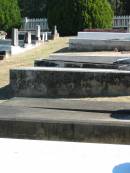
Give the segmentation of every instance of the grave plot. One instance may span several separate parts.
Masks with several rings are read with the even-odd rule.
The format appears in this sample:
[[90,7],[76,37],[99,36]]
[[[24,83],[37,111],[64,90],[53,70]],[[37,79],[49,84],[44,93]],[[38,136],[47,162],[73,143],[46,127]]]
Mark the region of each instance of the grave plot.
[[15,28],[12,29],[12,38],[10,39],[1,38],[0,41],[0,59],[2,59],[8,55],[13,55],[18,54],[37,47],[38,46],[47,42],[51,39],[53,39],[59,36],[57,30],[55,26],[54,31],[54,33],[53,33],[50,31],[45,31],[47,32],[41,31],[40,25],[36,25],[34,30],[19,30]]
[[[106,96],[121,96],[125,95],[125,96],[130,94],[129,81],[130,81],[129,74],[129,70],[127,71],[115,62],[121,58],[125,58],[125,55],[115,56],[101,56],[100,54],[97,56],[87,56],[82,54],[68,53],[57,54],[51,55],[48,60],[43,59],[34,61],[34,67],[30,68],[26,68],[16,69],[10,71],[10,82],[12,90],[15,96],[28,97],[41,97],[52,98],[62,97],[69,98],[73,97],[74,98],[94,97],[101,96],[99,97]],[[117,33],[117,36],[112,33],[103,33],[104,34],[102,37],[108,38],[110,34],[110,38],[117,38],[122,34],[122,39],[129,36],[129,33]],[[87,33],[78,33],[78,37],[83,37]],[[92,35],[90,32],[90,38]],[[99,39],[100,37],[96,38]]]
[[71,50],[80,51],[112,51],[116,50],[121,51],[129,51],[130,49],[130,33],[121,33],[103,32],[79,32],[77,37],[70,39],[69,43],[69,47]]
[[123,103],[101,102],[95,102],[86,100],[66,99],[60,99],[26,98],[15,98],[0,104],[0,137],[13,138],[33,139],[67,141],[90,142],[124,144],[130,144],[130,118],[128,108],[129,110],[129,103]]
[[57,97],[74,98],[94,97],[101,96],[99,97],[106,96],[117,96],[130,95],[130,71],[126,71],[113,69],[93,69],[75,68],[41,67],[32,67],[30,68],[26,68],[14,69],[10,71],[10,81],[11,87],[15,96],[28,97],[59,98]]
[[9,55],[10,55],[11,51],[11,40],[9,39],[5,39],[7,40],[0,40],[0,60],[2,60]]
[[35,60],[34,65],[36,67],[58,67],[73,68],[94,68],[98,69],[96,68],[101,69],[118,69],[118,66],[115,64],[103,63],[89,62],[85,61],[87,62],[83,61],[85,62],[81,61],[79,62],[75,60],[76,61],[69,59],[71,60],[66,61],[68,60],[64,60],[60,59],[62,60],[48,59],[49,60],[45,59],[40,59],[42,60]]
[[[14,96],[18,97],[18,100],[15,100],[15,107],[11,107],[11,102],[3,105],[0,110],[6,115],[4,121],[0,121],[5,128],[9,123],[10,125],[8,129],[9,135],[3,128],[3,136],[17,136],[21,138],[46,139],[49,140],[64,140],[71,141],[92,142],[115,143],[121,143],[130,144],[130,119],[129,106],[128,104],[118,103],[91,102],[88,100],[84,100],[90,97],[119,96],[130,95],[130,71],[115,69],[113,69],[118,67],[113,63],[124,56],[102,56],[98,51],[98,55],[88,56],[77,55],[71,52],[71,54],[61,54],[51,55],[48,60],[43,59],[35,61],[35,67],[18,68],[10,70],[10,88]],[[7,106],[10,111],[7,115]],[[122,47],[124,40],[120,42]],[[96,48],[97,47],[93,46],[95,52]],[[1,116],[0,119],[2,120],[3,116]],[[113,65],[113,68],[109,68]],[[75,47],[78,51],[80,50]]]

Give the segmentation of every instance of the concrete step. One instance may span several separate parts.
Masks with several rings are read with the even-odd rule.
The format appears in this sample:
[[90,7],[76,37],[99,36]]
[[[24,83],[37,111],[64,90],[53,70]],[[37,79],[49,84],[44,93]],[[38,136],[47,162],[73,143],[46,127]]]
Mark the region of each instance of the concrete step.
[[100,102],[79,101],[55,99],[50,100],[42,99],[41,100],[35,99],[30,100],[22,99],[13,99],[13,100],[0,104],[0,137],[26,138],[31,139],[41,139],[65,141],[93,142],[106,143],[117,143],[130,144],[130,117],[129,104],[123,103],[107,103]]
[[59,98],[78,98],[91,97],[114,96],[126,96],[130,95],[130,71],[121,70],[113,69],[108,69],[74,68],[69,68],[49,67],[21,67],[23,68],[18,68],[10,70],[10,84],[12,91],[16,97],[20,96],[21,97],[26,97]]

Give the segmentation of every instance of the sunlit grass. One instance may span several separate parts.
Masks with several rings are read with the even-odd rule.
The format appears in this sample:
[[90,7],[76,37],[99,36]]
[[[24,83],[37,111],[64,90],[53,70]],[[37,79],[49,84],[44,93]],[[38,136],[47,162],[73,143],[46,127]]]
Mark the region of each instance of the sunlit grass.
[[1,61],[0,62],[0,67],[1,65],[0,72],[0,87],[2,87],[8,84],[9,82],[9,70],[13,68],[27,66],[33,66],[34,64],[34,60],[40,58],[40,57],[45,58],[49,57],[49,55],[63,48],[68,47],[68,45],[69,37],[63,37],[52,40],[36,48],[21,54],[10,57],[7,58]]

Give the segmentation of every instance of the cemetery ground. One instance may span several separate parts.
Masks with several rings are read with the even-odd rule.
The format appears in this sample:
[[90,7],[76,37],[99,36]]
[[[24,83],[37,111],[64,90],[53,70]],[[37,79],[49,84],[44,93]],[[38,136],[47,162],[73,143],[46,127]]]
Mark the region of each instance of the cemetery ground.
[[[28,51],[24,53],[5,58],[4,60],[0,61],[1,68],[0,73],[0,103],[4,101],[8,98],[8,93],[6,89],[6,85],[7,87],[9,83],[9,70],[13,68],[20,67],[33,66],[34,64],[34,60],[40,58],[45,58],[49,57],[49,55],[53,53],[66,48],[67,46],[68,48],[68,44],[70,37],[61,37],[56,39],[48,42],[43,45],[38,46],[38,47]],[[130,96],[124,96],[120,97],[105,97],[87,98],[82,98],[82,100],[95,101],[101,101],[120,102],[130,102]],[[97,52],[87,52],[86,55],[89,54],[93,55],[97,54],[96,55],[100,54],[101,55],[106,54],[113,55],[117,54],[118,55],[121,53],[119,52]],[[127,52],[128,54],[130,53],[128,52]]]
[[[76,99],[73,97],[65,98],[67,97],[57,97],[55,90],[55,83],[58,84],[65,81],[64,76],[66,77],[62,71],[65,68],[39,68],[39,71],[36,68],[32,67],[34,64],[34,60],[40,58],[50,57],[49,55],[56,52],[67,52],[64,54],[69,54],[70,52],[68,48],[69,37],[62,38],[58,38],[53,41],[50,41],[44,45],[31,50],[28,52],[16,56],[10,57],[1,61],[0,84],[1,89],[0,90],[0,137],[12,138],[29,139],[36,139],[68,141],[93,142],[101,143],[130,144],[129,129],[130,124],[129,117],[129,103],[130,97],[121,97],[111,98],[113,97],[105,98],[88,98],[81,96]],[[10,69],[18,67],[27,67],[27,69],[33,69],[39,72],[37,76],[38,85],[36,84],[38,87],[41,86],[40,95],[43,94],[44,85],[42,85],[42,80],[39,80],[38,77],[45,77],[46,81],[52,83],[48,86],[55,92],[53,92],[55,97],[45,97],[45,94],[41,99],[37,96],[30,95],[30,99],[25,96],[19,97],[14,97],[13,93],[10,87],[12,75],[9,82],[9,75]],[[107,54],[108,58],[111,54],[115,55],[124,53],[122,52],[84,52],[80,52],[70,51],[76,59],[77,58],[75,54],[79,53],[83,59],[82,54],[88,55],[91,59],[94,54],[99,55],[103,54],[103,63],[105,60]],[[30,81],[28,82],[31,87],[31,89],[26,85],[26,81],[24,79],[27,75],[21,75],[21,74],[17,76],[22,79],[22,83],[15,75],[13,80],[17,80],[21,84],[21,89],[26,86],[29,93],[33,89],[33,94],[38,91],[34,86],[33,88]],[[73,77],[69,70],[75,71],[77,69],[70,69],[66,69],[67,75],[71,75],[73,80],[76,75],[76,83],[81,78],[82,81],[82,72],[78,77],[78,73],[84,69],[80,69]],[[47,78],[45,76],[47,73],[43,71],[44,69],[49,70],[54,70],[53,75],[56,71],[56,78],[53,76]],[[31,76],[30,70],[28,76],[35,77],[35,73]],[[78,88],[76,93],[80,93],[80,88]],[[129,52],[125,52],[125,54],[129,55]],[[62,94],[66,93],[62,89]],[[24,94],[27,92],[24,90]],[[68,59],[70,57],[67,55]],[[124,114],[126,115],[122,114],[122,110]],[[96,58],[98,59],[98,55]],[[98,87],[96,84],[96,88]]]
[[33,66],[34,64],[34,60],[40,57],[43,58],[43,57],[45,58],[49,56],[49,54],[50,54],[66,47],[67,47],[68,41],[69,41],[69,37],[63,37],[53,40],[53,41],[51,40],[43,45],[41,45],[33,49],[20,54],[16,55],[6,58],[2,61],[0,61],[1,68],[0,73],[0,87],[2,87],[6,85],[8,85],[9,81],[9,70],[12,68],[28,66]]

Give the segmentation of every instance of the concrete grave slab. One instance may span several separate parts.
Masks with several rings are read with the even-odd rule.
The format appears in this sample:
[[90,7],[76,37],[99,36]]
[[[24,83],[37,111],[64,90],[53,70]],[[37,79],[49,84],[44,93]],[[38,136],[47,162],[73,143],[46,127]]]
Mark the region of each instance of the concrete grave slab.
[[112,51],[116,50],[121,51],[129,51],[130,49],[130,40],[97,40],[95,37],[95,40],[80,38],[71,38],[69,41],[69,48],[70,50],[81,51]]
[[129,104],[125,103],[94,102],[84,101],[71,100],[59,99],[38,99],[30,98],[32,99],[21,98],[23,99],[17,98],[0,104],[0,137],[9,137],[18,138],[37,139],[57,140],[72,141],[89,142],[110,143],[117,143],[130,144],[130,119]]
[[115,50],[122,51],[126,51],[130,50],[130,33],[121,33],[103,32],[79,32],[77,37],[73,38],[72,37],[69,41],[69,47],[71,50],[80,51],[110,51]]
[[[102,63],[106,63],[110,64],[119,59],[124,58],[130,57],[130,53],[128,52],[71,52],[67,53],[68,52],[64,53],[55,53],[50,55],[48,60],[55,60],[70,61],[81,62],[85,62]],[[40,59],[42,59],[41,57]]]
[[77,38],[81,39],[96,40],[94,39],[99,40],[130,40],[130,33],[126,33],[112,32],[78,32],[78,34]]
[[33,67],[31,68],[26,68],[12,69],[10,72],[10,84],[13,92],[15,96],[28,97],[32,97],[55,98],[60,97],[65,98],[78,98],[82,97],[109,96],[117,96],[130,95],[130,71],[119,70],[111,69],[90,69],[72,68],[40,67]]

